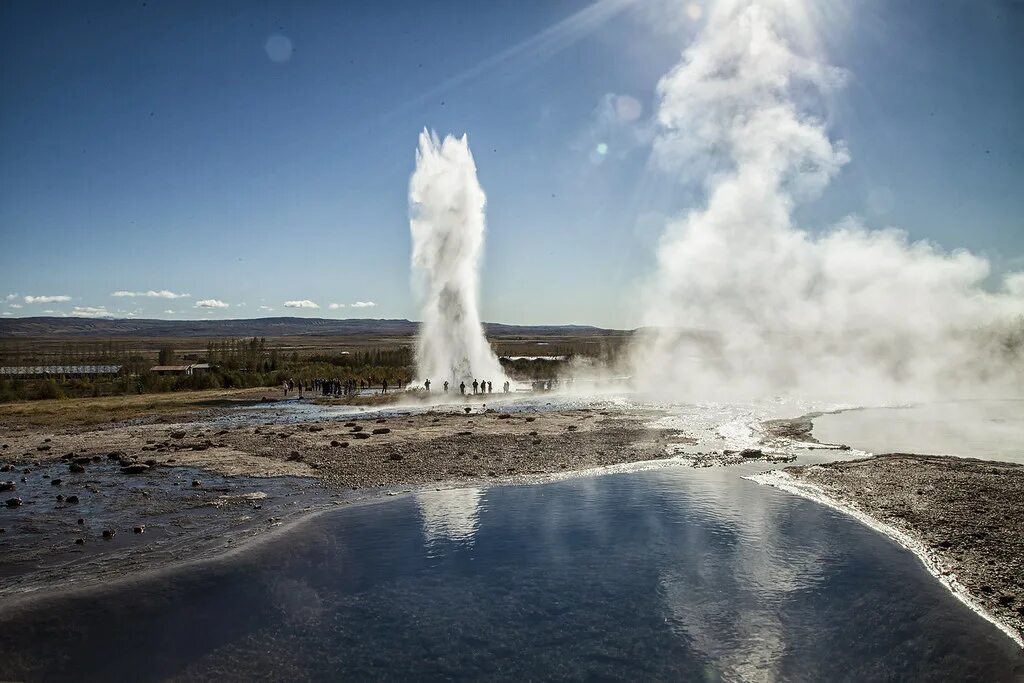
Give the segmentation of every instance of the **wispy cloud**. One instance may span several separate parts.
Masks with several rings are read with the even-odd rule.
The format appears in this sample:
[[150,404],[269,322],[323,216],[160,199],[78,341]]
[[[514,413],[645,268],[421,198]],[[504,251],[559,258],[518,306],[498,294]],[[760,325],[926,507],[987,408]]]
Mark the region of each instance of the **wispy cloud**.
[[307,300],[293,300],[284,302],[284,307],[289,308],[305,308],[314,309],[319,308],[319,305],[310,300],[306,299]]
[[363,308],[374,307],[378,304],[372,301],[357,301],[351,304],[351,308]]
[[9,307],[15,309],[19,309],[23,308],[22,304],[15,303],[11,303],[10,305],[9,303]]
[[67,302],[71,300],[71,297],[66,295],[39,295],[35,296],[31,295],[27,295],[23,297],[25,303],[32,304],[41,303],[39,304],[62,302]]
[[328,307],[330,309],[334,310],[338,309],[345,308],[345,304],[337,303],[330,303]]
[[5,311],[1,314],[4,316],[11,316],[12,314],[12,313],[8,311]]
[[214,309],[222,309],[227,308],[231,305],[218,299],[203,299],[195,302],[195,307],[199,308]]
[[144,297],[170,299],[188,298],[192,295],[188,293],[177,293],[167,290],[128,291],[123,290],[119,290],[111,293],[112,297]]
[[12,293],[14,294],[9,294],[5,297],[5,301],[9,302],[14,300],[18,298],[18,294],[16,293]]
[[276,310],[272,307],[264,305],[260,305],[258,310],[265,311],[273,311]]
[[175,310],[171,309],[167,309],[162,312],[165,314],[169,315],[173,315],[177,312]]
[[81,306],[75,306],[69,315],[72,317],[82,317],[97,318],[112,317],[112,315],[105,307]]

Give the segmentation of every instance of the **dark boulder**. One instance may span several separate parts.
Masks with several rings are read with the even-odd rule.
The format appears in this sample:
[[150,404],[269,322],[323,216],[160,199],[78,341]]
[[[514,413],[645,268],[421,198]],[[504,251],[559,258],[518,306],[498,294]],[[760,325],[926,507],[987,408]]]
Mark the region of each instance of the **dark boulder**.
[[20,507],[23,503],[22,499],[15,497],[16,498],[11,498],[6,501],[6,506],[9,508],[13,508]]
[[85,467],[80,464],[76,462],[73,462],[69,464],[68,468],[71,473],[81,473],[85,472]]
[[387,434],[391,432],[392,431],[388,428],[376,428],[372,430],[372,434],[376,435]]
[[122,473],[127,474],[139,474],[144,473],[150,470],[150,466],[140,463],[133,463],[122,467],[121,469]]

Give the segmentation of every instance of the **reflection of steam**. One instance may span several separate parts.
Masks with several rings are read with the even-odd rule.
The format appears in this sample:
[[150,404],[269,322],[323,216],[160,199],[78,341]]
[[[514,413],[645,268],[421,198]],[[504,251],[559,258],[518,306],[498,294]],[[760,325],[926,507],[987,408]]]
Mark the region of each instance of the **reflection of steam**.
[[644,383],[705,398],[756,397],[790,390],[813,397],[877,396],[885,389],[895,398],[928,397],[945,390],[970,390],[983,385],[1019,391],[1021,375],[1008,372],[1020,358],[1024,344],[1005,346],[1024,308],[1024,274],[1007,276],[996,293],[983,288],[991,268],[985,259],[962,251],[948,253],[925,242],[910,243],[900,231],[870,231],[852,218],[819,238],[793,224],[795,203],[821,192],[849,159],[845,146],[830,141],[823,118],[815,115],[815,102],[842,84],[844,74],[820,59],[808,18],[812,13],[802,0],[722,0],[711,7],[705,27],[684,53],[682,60],[659,84],[658,133],[654,145],[656,161],[689,182],[703,182],[708,202],[668,226],[658,250],[658,270],[647,293],[645,325],[658,329],[636,355],[636,375]]
[[413,274],[420,298],[422,321],[416,349],[417,368],[421,379],[430,379],[438,385],[447,380],[454,386],[479,377],[497,383],[505,377],[484,335],[478,308],[479,269],[485,229],[484,210],[486,199],[477,179],[475,164],[465,136],[459,139],[449,136],[442,142],[425,131],[420,136],[415,169],[410,181],[409,193],[411,220]]
[[417,493],[414,498],[422,516],[424,534],[428,545],[442,541],[450,541],[465,544],[471,544],[478,527],[480,502],[483,494],[482,489],[464,489]]
[[[801,541],[794,545],[787,517],[794,510],[787,500],[775,496],[751,495],[750,483],[723,472],[692,481],[665,479],[668,487],[676,481],[685,495],[687,514],[705,510],[721,527],[693,527],[696,532],[684,538],[687,562],[661,573],[660,590],[669,622],[696,650],[715,663],[727,681],[772,681],[782,679],[782,663],[788,647],[788,632],[780,618],[787,596],[819,583],[833,544],[827,529],[817,526],[801,529]],[[677,498],[667,497],[668,505]]]

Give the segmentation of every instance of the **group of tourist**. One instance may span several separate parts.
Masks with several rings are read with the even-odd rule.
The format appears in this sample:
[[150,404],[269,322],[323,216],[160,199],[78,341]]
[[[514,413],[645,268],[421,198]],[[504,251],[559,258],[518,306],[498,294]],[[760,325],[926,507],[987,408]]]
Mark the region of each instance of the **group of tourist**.
[[[473,379],[471,385],[472,395],[483,394],[489,394],[493,392],[493,386],[492,382],[488,381]],[[460,395],[466,395],[468,387],[465,381],[461,381],[459,385]],[[506,394],[510,392],[511,387],[510,382],[506,380],[503,385],[503,390]],[[424,389],[430,393],[431,381],[427,378],[424,382]],[[444,381],[443,386],[443,392],[448,393],[450,385],[449,381]]]

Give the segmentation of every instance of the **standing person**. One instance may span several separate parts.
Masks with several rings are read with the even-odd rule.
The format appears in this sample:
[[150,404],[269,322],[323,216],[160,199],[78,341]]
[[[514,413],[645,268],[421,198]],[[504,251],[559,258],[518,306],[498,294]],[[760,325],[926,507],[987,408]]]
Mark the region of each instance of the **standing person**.
[[463,380],[460,384],[460,393],[465,396],[466,389],[466,385],[464,381]]
[[430,386],[431,382],[430,382],[429,378],[425,380],[424,385],[427,392],[428,394],[430,391]]
[[472,383],[473,394],[476,395],[478,392],[478,388],[479,384],[477,380],[475,378]]
[[510,389],[510,382],[506,379],[503,386],[503,390],[505,394],[509,393]]
[[443,386],[443,392],[446,393],[448,392],[449,387],[449,383],[448,381],[444,381]]
[[288,394],[288,383],[285,379],[282,383],[282,387],[285,398]]
[[388,384],[386,379],[382,379],[382,389],[381,393],[386,395],[388,388]]
[[491,394],[493,390],[492,382],[488,380],[487,385],[487,394]]

